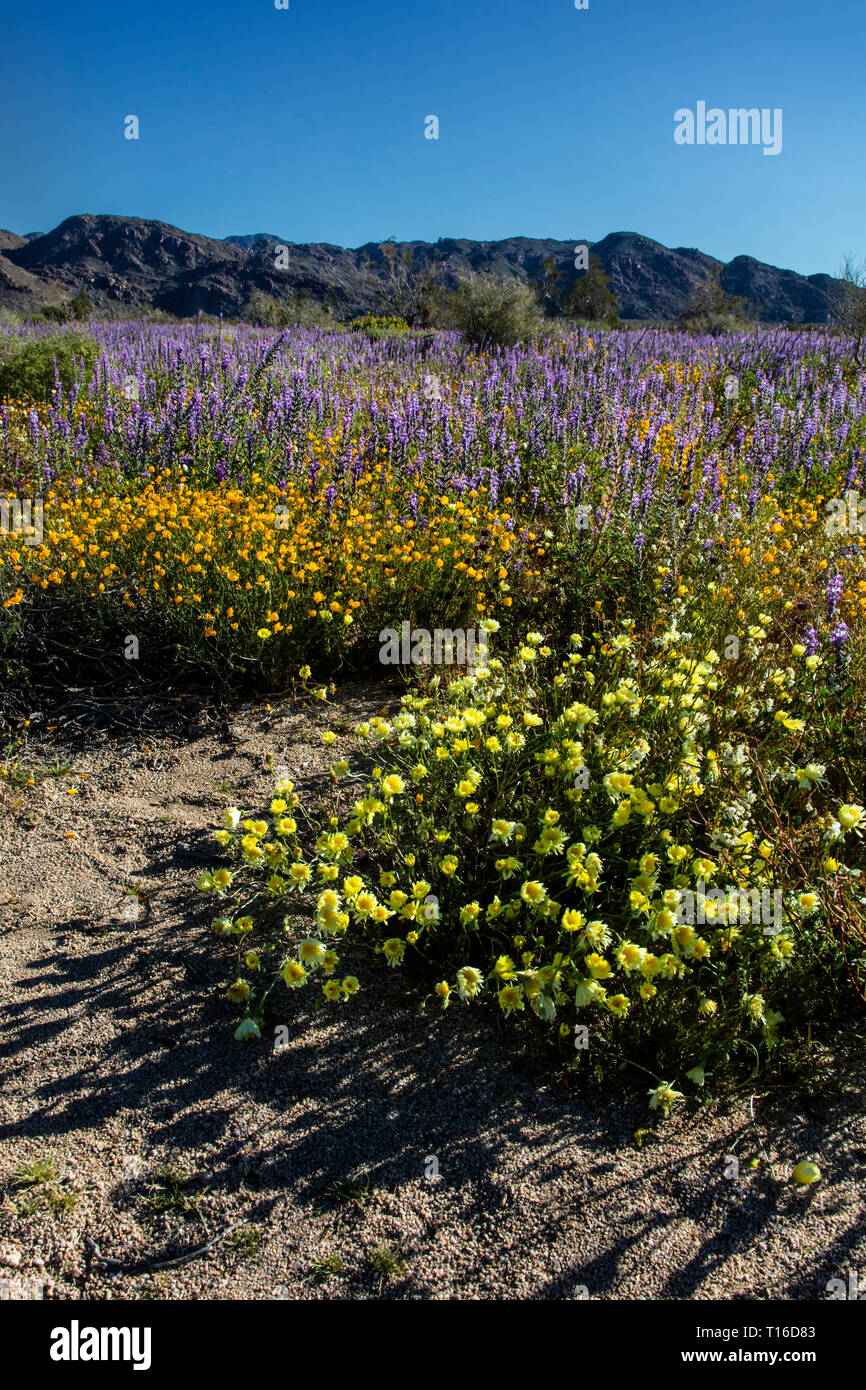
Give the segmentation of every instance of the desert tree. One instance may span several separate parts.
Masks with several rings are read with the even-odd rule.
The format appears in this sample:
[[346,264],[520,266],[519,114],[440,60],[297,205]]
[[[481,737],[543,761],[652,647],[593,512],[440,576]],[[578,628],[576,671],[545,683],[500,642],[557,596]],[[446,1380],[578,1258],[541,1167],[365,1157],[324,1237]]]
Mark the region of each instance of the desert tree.
[[613,327],[618,324],[619,305],[611,288],[609,278],[599,257],[594,253],[590,253],[588,268],[575,279],[565,300],[564,310],[572,318],[590,321],[602,321]]
[[557,265],[553,256],[543,257],[541,264],[532,278],[541,305],[545,313],[550,316],[557,316],[563,312],[561,283],[564,273]]
[[677,327],[684,331],[715,335],[744,329],[750,324],[747,302],[743,297],[728,294],[721,284],[721,264],[709,269],[704,279],[694,290],[675,321]]
[[[410,246],[399,245],[393,238],[380,245],[386,264],[384,279],[379,291],[380,306],[396,318],[402,318],[409,327],[427,327],[431,321],[437,296],[437,292],[431,271],[420,268],[414,249]],[[432,253],[437,260],[439,254],[434,247]]]
[[859,361],[866,342],[866,263],[857,261],[850,255],[845,257],[838,275],[838,284],[831,300],[831,315],[840,328],[854,343],[853,355],[855,363]]

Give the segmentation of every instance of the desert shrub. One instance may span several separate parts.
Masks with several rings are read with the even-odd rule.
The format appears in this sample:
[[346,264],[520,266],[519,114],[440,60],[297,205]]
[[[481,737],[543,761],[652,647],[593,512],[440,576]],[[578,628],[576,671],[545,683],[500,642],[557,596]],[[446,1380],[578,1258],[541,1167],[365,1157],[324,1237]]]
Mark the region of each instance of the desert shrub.
[[53,395],[58,374],[64,391],[69,391],[75,382],[84,383],[90,379],[99,351],[98,345],[92,338],[80,333],[69,332],[40,338],[23,338],[7,339],[0,346],[0,396],[12,399],[30,398],[43,401]]
[[365,333],[373,342],[382,338],[397,336],[407,333],[409,326],[403,317],[396,316],[377,316],[370,313],[351,321],[348,327],[352,330]]
[[728,295],[720,283],[721,267],[716,267],[707,272],[703,281],[694,291],[676,320],[676,326],[683,331],[717,336],[742,330],[750,326],[750,318],[747,304],[743,297]]
[[282,329],[292,326],[303,328],[324,327],[335,327],[329,306],[323,306],[311,300],[302,291],[282,302],[259,292],[254,292],[241,314],[242,320],[258,327]]
[[482,347],[511,345],[534,338],[542,328],[543,318],[537,297],[531,287],[519,281],[500,278],[494,274],[476,274],[469,277],[453,293],[443,298],[442,325],[463,333],[469,341]]
[[55,304],[44,305],[41,311],[32,317],[31,322],[64,324],[89,318],[95,308],[83,288],[73,297]]
[[197,887],[220,900],[213,931],[234,948],[229,997],[246,1009],[236,1037],[256,1037],[271,990],[322,984],[325,1000],[343,1004],[360,987],[357,977],[338,978],[341,941],[359,938],[395,969],[414,956],[440,1006],[489,1000],[508,1018],[534,1015],[562,1056],[602,1077],[629,1067],[652,1077],[652,1107],[668,1110],[685,1079],[695,1085],[774,1064],[786,1031],[819,1014],[840,1016],[866,992],[866,939],[856,883],[866,811],[827,787],[828,767],[799,761],[804,721],[790,716],[790,704],[808,707],[818,675],[805,664],[778,701],[720,697],[719,653],[680,627],[685,612],[676,613],[654,644],[640,643],[630,623],[602,625],[590,641],[576,635],[559,655],[532,631],[508,663],[496,657],[443,687],[436,679],[404,696],[399,714],[358,725],[354,735],[379,763],[360,777],[347,759],[332,764],[333,813],[308,820],[290,782],[279,783],[268,807],[250,817],[231,807],[217,836],[228,866],[202,875]]

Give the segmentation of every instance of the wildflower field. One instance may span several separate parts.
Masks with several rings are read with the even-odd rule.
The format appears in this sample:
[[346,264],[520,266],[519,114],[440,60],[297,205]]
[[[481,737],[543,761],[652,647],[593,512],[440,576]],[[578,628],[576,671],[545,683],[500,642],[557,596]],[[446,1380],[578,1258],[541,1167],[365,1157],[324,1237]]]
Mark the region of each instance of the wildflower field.
[[[355,728],[351,753],[332,763],[329,807],[306,809],[285,776],[264,806],[217,808],[214,862],[196,886],[213,901],[214,949],[223,953],[239,1040],[260,1038],[276,1000],[305,987],[340,1009],[375,982],[340,969],[347,937],[426,983],[428,1010],[489,1006],[578,1075],[627,1074],[663,1113],[696,1086],[785,1067],[818,1022],[861,1033],[866,987],[866,899],[863,888],[866,561],[857,505],[866,465],[866,378],[842,337],[778,330],[720,336],[582,329],[532,346],[477,353],[452,333],[228,328],[111,323],[88,328],[94,347],[45,398],[8,394],[0,403],[0,486],[7,497],[41,499],[40,526],[0,534],[0,656],[10,682],[34,634],[54,630],[119,651],[130,633],[143,650],[169,641],[191,661],[262,694],[282,688],[327,704],[344,673],[394,677],[394,710]],[[382,633],[478,629],[488,658],[470,667],[380,664]],[[47,334],[33,325],[3,331],[0,360]]]

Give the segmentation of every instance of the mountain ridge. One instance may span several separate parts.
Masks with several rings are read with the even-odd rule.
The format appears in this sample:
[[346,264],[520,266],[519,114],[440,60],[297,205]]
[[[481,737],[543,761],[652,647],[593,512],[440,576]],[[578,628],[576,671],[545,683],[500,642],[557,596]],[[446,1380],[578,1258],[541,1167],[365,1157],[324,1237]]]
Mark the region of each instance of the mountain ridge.
[[[389,266],[384,242],[347,248],[327,243],[292,243],[269,233],[241,234],[221,239],[188,232],[162,221],[109,214],[76,214],[46,233],[23,236],[0,230],[0,307],[27,314],[83,289],[101,314],[128,314],[155,308],[183,318],[201,312],[237,317],[255,294],[281,301],[300,295],[313,304],[328,306],[338,321],[380,310]],[[681,311],[708,271],[718,267],[724,290],[748,298],[761,322],[825,323],[837,280],[826,274],[801,275],[742,254],[725,263],[695,248],[669,248],[638,233],[620,230],[594,242],[587,238],[560,239],[517,236],[487,241],[444,237],[435,242],[394,243],[414,256],[412,274],[428,274],[445,289],[452,289],[471,271],[487,271],[523,281],[535,278],[545,258],[553,258],[566,290],[575,277],[575,248],[583,242],[600,258],[626,321],[668,322]]]

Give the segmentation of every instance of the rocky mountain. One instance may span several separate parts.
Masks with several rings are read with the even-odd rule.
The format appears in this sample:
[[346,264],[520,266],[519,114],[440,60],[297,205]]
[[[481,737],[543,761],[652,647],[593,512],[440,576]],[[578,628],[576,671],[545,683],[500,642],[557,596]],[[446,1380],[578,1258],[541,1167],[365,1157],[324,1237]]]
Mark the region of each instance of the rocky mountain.
[[[83,289],[101,314],[133,314],[152,308],[184,318],[202,312],[236,317],[257,293],[282,301],[300,295],[344,320],[366,312],[382,312],[389,262],[382,242],[351,249],[327,244],[294,244],[264,232],[219,240],[181,230],[162,222],[116,216],[87,214],[70,217],[49,233],[23,236],[0,230],[0,306],[24,315]],[[740,255],[726,265],[692,247],[671,249],[633,232],[616,232],[589,246],[601,259],[626,321],[657,322],[673,319],[712,266],[721,266],[721,283],[726,291],[746,297],[764,322],[824,323],[835,281],[824,273],[806,277]],[[471,271],[488,271],[526,281],[536,276],[546,258],[552,258],[566,289],[575,277],[575,248],[583,239],[556,240],[515,237],[494,241],[441,238],[437,243],[415,242],[399,244],[399,251],[412,254],[412,275],[428,274],[443,288],[453,288]]]
[[246,249],[253,247],[263,242],[287,244],[287,240],[275,234],[262,233],[226,237],[222,240],[228,243],[236,245]]

